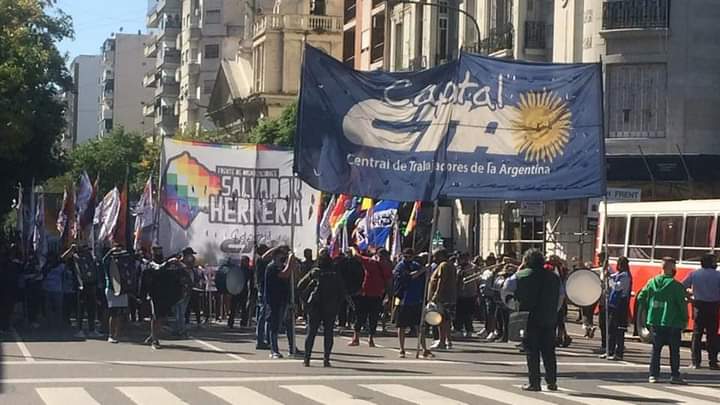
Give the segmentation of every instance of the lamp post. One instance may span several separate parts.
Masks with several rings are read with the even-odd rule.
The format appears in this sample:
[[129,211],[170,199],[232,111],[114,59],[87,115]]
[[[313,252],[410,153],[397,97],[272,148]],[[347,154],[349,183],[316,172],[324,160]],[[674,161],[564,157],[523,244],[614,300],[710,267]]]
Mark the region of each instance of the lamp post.
[[464,15],[468,19],[472,22],[476,30],[477,36],[477,43],[479,44],[481,40],[481,33],[478,22],[474,17],[464,10],[449,5],[419,1],[417,0],[388,0],[388,13],[387,20],[389,20],[389,11],[397,4],[414,4],[424,6],[429,6],[439,8],[445,8],[449,10],[455,11]]

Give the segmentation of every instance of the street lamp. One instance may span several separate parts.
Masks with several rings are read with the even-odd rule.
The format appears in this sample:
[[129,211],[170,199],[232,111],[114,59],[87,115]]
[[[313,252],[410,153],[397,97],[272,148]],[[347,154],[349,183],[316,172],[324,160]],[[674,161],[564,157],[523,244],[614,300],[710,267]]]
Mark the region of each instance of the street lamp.
[[459,8],[444,4],[433,3],[420,1],[416,0],[388,0],[388,10],[391,10],[397,4],[412,4],[435,7],[438,8],[444,8],[455,11],[464,15],[468,19],[472,22],[476,30],[477,36],[477,41],[479,45],[481,38],[481,33],[478,22],[474,17],[464,10]]

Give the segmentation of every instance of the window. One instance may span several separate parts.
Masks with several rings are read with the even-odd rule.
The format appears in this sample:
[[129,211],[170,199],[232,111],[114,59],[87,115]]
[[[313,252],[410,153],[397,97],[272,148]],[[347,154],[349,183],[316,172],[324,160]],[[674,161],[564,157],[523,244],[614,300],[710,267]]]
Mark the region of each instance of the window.
[[310,14],[313,15],[322,16],[326,15],[326,4],[325,0],[311,0],[311,5]]
[[354,67],[355,53],[355,28],[347,30],[343,33],[343,62],[350,67]]
[[703,254],[711,250],[715,237],[714,217],[710,216],[689,216],[686,218],[683,247],[683,261],[699,261]]
[[211,94],[214,86],[214,80],[204,80],[203,85],[203,94]]
[[667,111],[667,81],[665,64],[609,64],[607,68],[607,105],[609,125],[608,138],[665,138]]
[[399,22],[395,24],[395,35],[394,58],[394,67],[396,71],[404,69],[404,38],[404,29],[403,22]]
[[545,230],[544,217],[535,215],[522,215],[521,210],[521,204],[516,202],[506,202],[503,213],[503,240],[499,241],[503,245],[502,253],[509,253],[513,252],[519,255],[528,250],[534,248],[543,250],[545,241]]
[[628,248],[628,258],[643,259],[649,260],[652,254],[653,234],[655,222],[655,217],[632,217],[630,223],[630,230]]
[[346,23],[356,18],[356,0],[344,0],[344,22]]
[[680,255],[680,248],[683,231],[683,216],[659,216],[657,219],[657,227],[656,232],[654,258],[659,259],[668,256],[679,259]]
[[446,15],[439,18],[438,41],[438,63],[446,62],[448,58],[448,19]]
[[217,24],[221,23],[221,10],[207,10],[205,13],[204,23],[209,24]]
[[372,18],[371,47],[371,64],[383,60],[384,52],[384,42],[385,20],[385,15],[383,11],[382,13],[375,14]]
[[608,249],[609,257],[618,257],[624,255],[624,246],[625,242],[627,218],[625,217],[609,217],[607,221],[608,231],[607,233],[608,237]]
[[204,52],[204,58],[207,59],[217,59],[219,56],[219,45],[217,44],[207,44],[209,45],[205,45]]

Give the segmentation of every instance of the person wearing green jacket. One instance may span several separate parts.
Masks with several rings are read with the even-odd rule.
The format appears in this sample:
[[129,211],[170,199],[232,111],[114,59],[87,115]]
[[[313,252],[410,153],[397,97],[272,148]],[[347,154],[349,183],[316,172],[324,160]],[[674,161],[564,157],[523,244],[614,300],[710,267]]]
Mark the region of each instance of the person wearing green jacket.
[[681,334],[687,324],[688,318],[687,311],[686,292],[682,284],[674,279],[676,272],[676,262],[674,258],[663,257],[663,274],[655,277],[646,284],[637,297],[641,310],[647,310],[646,324],[653,330],[653,345],[650,366],[649,383],[657,383],[660,372],[660,357],[663,346],[670,345],[671,378],[670,384],[686,384],[679,373],[680,363],[680,356],[679,352],[681,341]]

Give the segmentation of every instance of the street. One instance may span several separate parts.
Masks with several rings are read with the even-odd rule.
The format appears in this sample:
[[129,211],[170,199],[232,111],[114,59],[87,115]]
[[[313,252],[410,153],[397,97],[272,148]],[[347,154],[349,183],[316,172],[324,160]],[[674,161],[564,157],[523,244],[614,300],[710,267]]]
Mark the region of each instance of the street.
[[[87,405],[92,404],[332,404],[363,405],[378,404],[564,404],[617,405],[637,403],[688,404],[714,404],[720,395],[720,374],[706,369],[689,370],[689,350],[682,348],[682,372],[689,386],[670,386],[666,354],[660,384],[647,384],[649,345],[629,341],[624,362],[612,362],[599,359],[592,351],[599,346],[598,336],[591,342],[575,334],[572,346],[558,350],[560,392],[525,393],[518,388],[526,382],[525,358],[512,343],[488,343],[473,339],[458,340],[451,351],[435,353],[437,357],[431,360],[415,359],[413,349],[405,360],[398,357],[396,338],[386,335],[377,339],[378,348],[369,348],[365,339],[359,347],[348,347],[348,334],[336,337],[332,368],[323,368],[317,350],[323,344],[320,338],[316,339],[316,351],[310,368],[306,368],[296,359],[270,360],[267,351],[256,352],[253,332],[247,329],[229,331],[219,324],[193,330],[189,339],[163,341],[162,349],[154,351],[141,343],[145,330],[135,324],[124,341],[116,345],[100,340],[49,339],[47,334],[23,330],[18,341],[11,336],[2,340],[3,374],[1,404]],[[299,330],[298,344],[304,344],[303,330]],[[288,349],[284,338],[280,343],[283,353]],[[415,339],[408,339],[408,347],[414,348]],[[578,325],[571,325],[571,331],[580,332]]]

